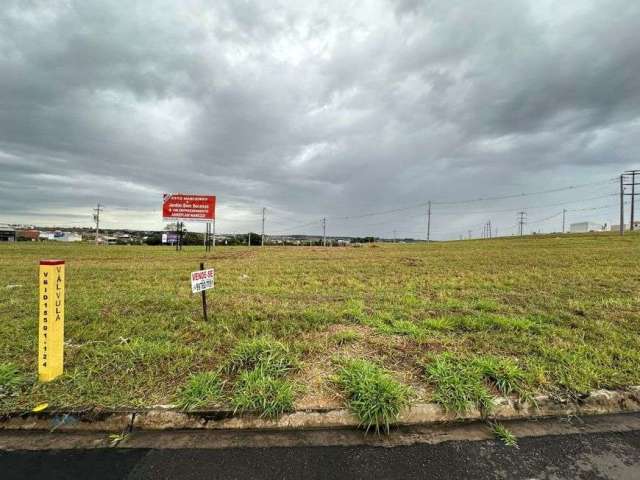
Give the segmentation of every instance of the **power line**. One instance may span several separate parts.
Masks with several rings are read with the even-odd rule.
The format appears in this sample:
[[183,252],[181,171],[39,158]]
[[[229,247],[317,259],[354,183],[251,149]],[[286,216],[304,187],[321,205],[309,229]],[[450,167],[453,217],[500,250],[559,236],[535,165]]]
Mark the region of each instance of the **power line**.
[[[429,241],[431,237],[431,231],[430,218],[434,213],[431,207],[433,205],[458,205],[475,202],[480,202],[492,200],[516,198],[553,193],[581,188],[596,185],[603,185],[611,182],[612,179],[608,179],[599,181],[531,192],[516,194],[482,197],[464,200],[448,202],[429,201],[411,206],[340,217],[324,217],[324,223],[328,219],[339,222],[341,221],[356,220],[369,217],[391,214],[406,211],[425,206],[427,207],[427,236]],[[489,213],[499,213],[513,211],[510,209],[496,210],[488,212],[484,211],[451,210],[445,209],[444,211],[439,210],[434,214],[442,216],[464,214]],[[609,197],[617,194],[608,194],[589,198],[537,206],[533,205],[524,208],[538,209]],[[359,228],[373,227],[391,222],[397,222],[407,219],[422,216],[420,215],[411,215],[391,220],[370,224],[359,224]],[[288,227],[278,233],[284,234],[293,231],[297,229],[316,224],[314,221]],[[280,222],[271,222],[278,224],[284,224]]]
[[[530,221],[526,221],[525,217],[525,223],[528,224],[533,224],[542,223],[549,220],[553,219],[563,214],[563,212],[559,212],[547,217],[546,217],[542,219]],[[522,215],[523,214],[526,216],[526,212],[519,212],[518,215]],[[523,218],[519,219],[522,220],[522,219]]]
[[556,188],[532,192],[485,197],[455,201],[429,201],[416,204],[410,206],[380,211],[369,212],[361,214],[336,217],[326,217],[332,220],[348,220],[388,214],[393,213],[410,210],[427,206],[431,203],[433,205],[454,205],[479,202],[494,200],[518,198],[553,193],[582,188],[599,184],[610,183],[613,179],[608,179],[605,181],[601,181]]
[[[513,212],[512,208],[508,209],[485,211],[469,211],[463,210],[447,211],[443,212],[438,210],[435,213],[432,208],[432,216],[458,216],[462,213],[471,215],[472,214],[491,214]],[[396,217],[379,222],[362,224],[358,224],[358,228],[376,227],[382,225],[387,225],[391,222],[397,222],[404,221],[415,218],[424,218],[424,213],[420,214],[415,214],[398,217]],[[537,206],[527,206],[522,208],[526,210],[533,209],[540,209],[566,205],[568,204],[612,197],[618,194],[608,194],[606,195],[598,196],[580,200],[575,200]],[[597,207],[601,209],[605,207]],[[341,222],[345,220],[337,220]]]
[[289,233],[296,230],[306,227],[310,226],[314,226],[318,224],[317,220],[314,221],[294,226],[288,229],[270,233],[270,235],[277,235]]
[[[562,192],[597,185],[603,186],[594,189],[597,191],[611,183],[613,179],[598,181],[555,188],[515,194],[497,195],[452,201],[428,201],[405,207],[389,209],[339,217],[322,217],[321,222],[323,233],[323,243],[326,244],[326,223],[328,219],[337,222],[349,222],[351,228],[364,229],[381,225],[392,225],[397,226],[394,230],[400,230],[401,223],[411,219],[420,217],[424,218],[423,214],[415,214],[395,216],[382,222],[363,224],[359,222],[352,224],[353,221],[376,216],[390,215],[401,212],[406,212],[421,207],[426,207],[427,213],[426,217],[427,241],[431,241],[431,237],[434,232],[431,224],[432,216],[452,216],[494,213],[512,212],[512,209],[482,210],[468,210],[462,206],[467,204],[498,200],[518,198]],[[519,215],[529,209],[543,209],[580,202],[584,203],[588,201],[618,195],[614,193],[575,200],[523,207]],[[317,225],[317,220],[309,222],[302,222],[296,225],[286,227],[290,220],[283,222],[273,221],[270,213],[270,222],[285,228],[274,234],[287,234],[306,227]],[[556,217],[562,213],[564,218],[567,212],[594,210],[602,208],[609,208],[609,205],[579,209],[563,209],[563,211],[542,219],[528,222],[529,223],[540,223]],[[264,246],[265,237],[266,207],[262,207],[262,237],[261,242]],[[520,228],[520,233],[524,234],[525,215],[521,215],[520,220],[515,226]],[[487,225],[485,236],[493,237],[497,227]],[[243,222],[244,220],[229,219],[230,222]],[[434,205],[442,206],[442,209],[433,210]],[[436,230],[437,235],[442,233]],[[566,223],[565,217],[562,223]],[[511,226],[505,228],[515,228]]]
[[515,194],[504,195],[500,196],[482,197],[473,199],[445,202],[433,202],[434,204],[443,205],[450,205],[494,200],[518,198],[537,195],[553,193],[587,187],[590,186],[612,182],[613,179],[608,179],[605,181],[601,181],[563,187],[562,187],[534,192]]

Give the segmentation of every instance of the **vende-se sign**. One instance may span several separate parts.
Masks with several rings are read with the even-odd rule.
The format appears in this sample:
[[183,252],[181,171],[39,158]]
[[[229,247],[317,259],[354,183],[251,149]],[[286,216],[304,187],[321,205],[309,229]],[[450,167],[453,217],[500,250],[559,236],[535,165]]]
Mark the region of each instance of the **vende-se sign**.
[[215,214],[216,196],[202,195],[175,193],[177,194],[163,194],[163,218],[168,220],[201,221],[208,222],[215,219]]
[[207,269],[203,270],[197,271],[191,273],[191,277],[192,293],[197,293],[201,292],[205,290],[214,288],[214,269]]

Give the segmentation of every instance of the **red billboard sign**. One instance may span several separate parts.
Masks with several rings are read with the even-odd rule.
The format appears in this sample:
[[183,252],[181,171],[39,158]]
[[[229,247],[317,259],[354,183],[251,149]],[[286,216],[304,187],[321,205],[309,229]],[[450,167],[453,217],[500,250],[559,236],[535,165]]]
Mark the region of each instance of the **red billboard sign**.
[[216,196],[206,195],[184,194],[179,193],[175,194],[163,194],[163,218],[168,220],[199,221],[208,222],[215,219],[215,212]]

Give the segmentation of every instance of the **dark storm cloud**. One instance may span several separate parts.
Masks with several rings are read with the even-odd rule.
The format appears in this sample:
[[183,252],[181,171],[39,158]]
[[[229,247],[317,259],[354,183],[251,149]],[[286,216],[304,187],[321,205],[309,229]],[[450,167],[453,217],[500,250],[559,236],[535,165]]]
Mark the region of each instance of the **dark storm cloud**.
[[[109,206],[104,217],[112,225],[160,227],[158,197],[165,191],[216,192],[220,203],[220,229],[229,230],[256,229],[261,206],[269,207],[274,231],[328,216],[334,233],[390,235],[389,228],[417,236],[424,227],[421,208],[398,215],[342,221],[336,217],[423,203],[536,190],[609,178],[637,160],[640,128],[640,6],[637,2],[465,1],[404,1],[385,3],[281,4],[261,2],[85,2],[63,1],[6,2],[0,14],[0,193],[1,221],[89,223],[92,205],[98,200]],[[518,205],[510,201],[440,209],[435,231],[440,238],[451,237],[486,219],[490,211],[574,200],[572,191]],[[614,191],[615,185],[601,185],[586,191],[583,198]],[[513,224],[513,213],[491,215],[495,222]],[[609,221],[613,210],[602,210],[594,220]],[[607,198],[576,206],[599,206]],[[558,208],[539,211],[542,218]]]

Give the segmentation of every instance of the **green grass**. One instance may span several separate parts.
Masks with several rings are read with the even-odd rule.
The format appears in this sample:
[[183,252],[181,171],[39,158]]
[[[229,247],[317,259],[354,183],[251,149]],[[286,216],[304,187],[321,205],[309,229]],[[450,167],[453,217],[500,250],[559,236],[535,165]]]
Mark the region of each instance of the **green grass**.
[[504,425],[500,423],[494,422],[496,423],[490,423],[489,425],[493,434],[505,444],[506,446],[514,448],[518,448],[518,441],[516,436],[508,429]]
[[427,360],[425,369],[427,379],[435,388],[434,400],[442,405],[445,409],[458,413],[463,413],[474,407],[487,414],[492,411],[493,405],[491,387],[493,386],[501,395],[509,395],[516,394],[525,398],[529,397],[529,389],[524,372],[511,360],[506,358],[486,357],[474,357],[470,358],[458,357],[449,353],[444,353]]
[[435,387],[434,400],[439,403],[447,410],[459,413],[465,412],[471,408],[476,407],[485,413],[492,410],[492,397],[483,381],[482,376],[475,365],[471,365],[448,354],[442,354],[429,363],[426,368],[427,378]]
[[0,402],[3,398],[17,395],[20,388],[24,385],[26,380],[24,376],[17,367],[17,366],[12,363],[2,362],[4,363],[0,363]]
[[377,432],[383,431],[388,432],[391,424],[396,420],[402,409],[408,405],[411,397],[411,392],[409,388],[395,380],[390,373],[379,366],[367,360],[361,359],[345,359],[339,368],[337,376],[337,382],[346,395],[349,407],[356,414],[366,431],[373,429]]
[[334,344],[339,345],[344,345],[352,343],[357,341],[361,339],[361,335],[357,332],[353,330],[344,330],[336,333],[331,336],[331,340]]
[[187,410],[191,410],[208,406],[210,407],[221,401],[223,397],[223,387],[224,383],[218,372],[201,372],[190,376],[184,386],[178,391],[177,400],[177,406],[182,409]]
[[[344,350],[413,379],[421,402],[439,397],[466,405],[485,403],[479,384],[492,396],[505,390],[521,396],[520,390],[576,395],[596,388],[618,388],[640,384],[640,275],[640,234],[622,236],[602,234],[551,236],[435,243],[429,245],[387,244],[376,248],[218,247],[207,253],[200,247],[187,247],[180,253],[167,247],[68,245],[55,242],[0,244],[0,363],[14,365],[22,379],[11,395],[0,396],[0,412],[28,410],[42,401],[56,407],[140,408],[173,402],[193,372],[221,371],[230,393],[241,374],[262,363],[303,385],[309,398],[325,396],[333,368],[330,358]],[[46,384],[36,383],[38,259],[61,258],[66,260],[65,376]],[[453,367],[436,371],[466,394],[453,394],[417,371],[427,352],[449,352],[457,358],[510,359],[523,374],[514,376],[505,365],[474,377]],[[203,322],[199,296],[191,294],[189,276],[202,263],[216,268],[216,288],[208,293],[209,321]],[[359,336],[330,337],[342,330],[358,331]],[[10,283],[23,287],[6,289]]]
[[259,413],[261,417],[273,418],[285,412],[293,410],[296,385],[288,379],[274,376],[260,367],[253,370],[241,372],[236,382],[232,402],[235,411],[246,411]]
[[476,367],[483,379],[487,380],[493,384],[501,394],[505,396],[513,394],[517,394],[521,396],[527,396],[528,392],[526,385],[526,378],[524,372],[511,360],[507,358],[500,359],[493,357],[482,357],[473,360],[472,364]]
[[295,356],[290,351],[283,343],[266,337],[258,337],[260,338],[251,339],[240,342],[229,355],[229,361],[226,369],[234,374],[243,371],[258,369],[272,376],[282,376],[294,369],[297,363]]

